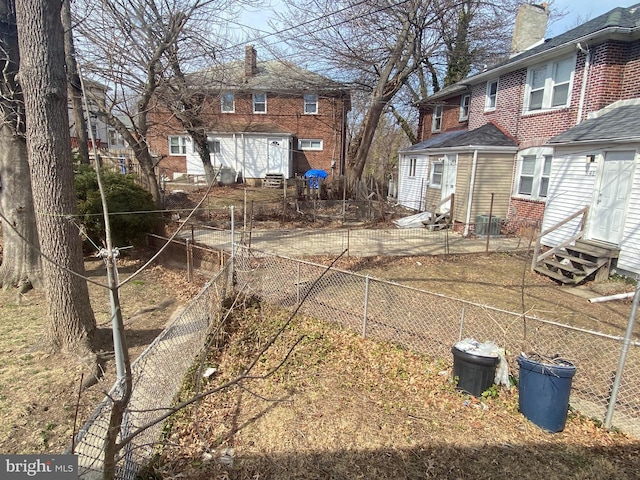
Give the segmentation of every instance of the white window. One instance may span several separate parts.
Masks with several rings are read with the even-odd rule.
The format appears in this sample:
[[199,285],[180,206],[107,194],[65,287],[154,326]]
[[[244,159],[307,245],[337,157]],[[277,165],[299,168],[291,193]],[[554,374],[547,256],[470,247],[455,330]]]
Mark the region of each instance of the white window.
[[191,140],[186,136],[169,136],[169,155],[186,155],[187,149],[187,144]]
[[431,187],[440,188],[442,185],[442,181],[444,162],[442,158],[432,162],[432,166],[429,185]]
[[253,93],[253,113],[266,113],[267,109],[266,100],[266,93]]
[[318,114],[318,96],[315,94],[304,94],[304,114]]
[[221,96],[221,111],[224,113],[233,113],[235,110],[234,93],[223,93]]
[[498,85],[498,80],[494,80],[487,83],[485,103],[485,110],[487,111],[496,110],[497,99]]
[[534,149],[519,157],[518,166],[517,188],[516,192],[518,196],[525,197],[536,200],[541,200],[547,198],[552,160],[552,156],[547,149]]
[[572,57],[559,61],[537,66],[529,69],[527,76],[527,83],[525,91],[524,112],[532,112],[556,108],[564,108],[568,106],[570,102],[570,96],[574,70],[575,58],[573,55]]
[[319,139],[299,139],[298,144],[298,150],[316,150],[318,151],[323,150],[323,141]]
[[433,110],[432,127],[432,132],[438,132],[441,130],[442,122],[443,109],[443,105],[436,105]]
[[467,120],[469,116],[470,96],[469,94],[461,96],[461,99],[459,117],[459,121],[465,121]]
[[415,158],[410,158],[409,161],[409,167],[408,176],[411,177],[415,177],[416,175],[417,163],[417,159]]
[[540,181],[539,196],[543,198],[547,197],[551,167],[552,157],[551,155],[545,155],[543,158],[543,168]]

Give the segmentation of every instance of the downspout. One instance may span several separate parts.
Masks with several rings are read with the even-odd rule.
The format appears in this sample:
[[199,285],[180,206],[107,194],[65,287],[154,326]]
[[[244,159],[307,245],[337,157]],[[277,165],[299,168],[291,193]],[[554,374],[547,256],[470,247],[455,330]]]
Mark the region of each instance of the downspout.
[[473,197],[476,171],[477,167],[478,150],[476,149],[473,154],[472,168],[471,175],[469,191],[467,210],[466,218],[465,223],[465,228],[463,234],[464,238],[469,235],[469,231],[471,215],[471,210],[473,202]]
[[[238,155],[237,140],[236,134],[235,131],[232,135],[233,142],[234,146],[234,167],[236,174],[236,178],[237,180],[238,170]],[[242,175],[244,175],[244,172],[242,172]]]
[[577,114],[576,125],[581,123],[582,119],[586,94],[589,73],[592,53],[590,49],[586,48],[579,42],[576,46],[578,50],[579,50],[585,54],[585,59],[582,83],[578,110]]
[[246,165],[245,166],[246,148],[245,141],[244,132],[241,133],[242,147],[242,163],[243,177],[243,181],[247,178]]

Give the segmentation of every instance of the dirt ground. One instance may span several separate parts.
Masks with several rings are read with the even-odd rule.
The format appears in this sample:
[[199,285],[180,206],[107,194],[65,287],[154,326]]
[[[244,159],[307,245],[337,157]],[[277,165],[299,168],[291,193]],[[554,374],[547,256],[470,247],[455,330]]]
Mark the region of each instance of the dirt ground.
[[[517,412],[517,392],[500,391],[496,398],[474,399],[456,392],[441,361],[415,355],[392,346],[377,344],[310,319],[299,319],[264,365],[279,361],[295,335],[305,335],[301,347],[272,379],[231,390],[201,406],[198,426],[175,430],[174,442],[182,448],[167,451],[159,472],[166,478],[359,478],[637,478],[638,441],[600,428],[593,421],[571,414],[565,432],[550,436],[528,422]],[[72,357],[45,355],[36,348],[46,317],[44,296],[36,290],[19,297],[12,290],[0,292],[0,453],[59,453],[68,447],[73,435],[114,382],[114,367],[108,342],[103,349],[105,376],[100,382],[79,395],[80,380],[89,372]],[[631,308],[628,300],[591,305],[585,298],[633,290],[622,278],[570,290],[529,272],[525,255],[496,254],[468,256],[344,259],[338,267],[493,306],[615,334],[622,333]],[[205,279],[187,284],[185,273],[155,266],[130,283],[122,290],[122,304],[132,359],[137,356],[163,328],[169,319],[199,290]],[[92,304],[104,339],[109,339],[109,303],[107,290],[91,285]],[[262,309],[258,314],[272,330],[262,332],[254,327],[231,343],[245,346],[250,355],[252,334],[266,338],[283,318]],[[214,365],[243,364],[228,348],[211,360]],[[104,267],[98,259],[88,259],[87,270],[94,279],[104,278]],[[119,274],[123,279],[141,264],[136,259],[123,260]],[[245,197],[243,189],[223,189],[224,202]],[[233,374],[237,367],[222,367],[220,377]],[[235,464],[231,469],[214,460],[221,458]],[[268,198],[282,193],[256,189]],[[191,412],[182,418],[193,426]]]
[[[447,363],[387,344],[364,339],[355,333],[308,318],[295,318],[260,359],[245,380],[223,392],[208,397],[197,406],[176,417],[167,432],[166,446],[145,478],[235,479],[493,479],[636,479],[640,441],[600,428],[597,423],[571,411],[564,431],[553,434],[544,431],[519,414],[517,389],[495,389],[478,398],[456,392]],[[261,306],[228,320],[226,345],[209,353],[202,366],[218,369],[203,388],[212,388],[236,377],[258,357],[259,350],[287,323],[288,313]],[[189,399],[196,381],[192,377],[184,397]]]

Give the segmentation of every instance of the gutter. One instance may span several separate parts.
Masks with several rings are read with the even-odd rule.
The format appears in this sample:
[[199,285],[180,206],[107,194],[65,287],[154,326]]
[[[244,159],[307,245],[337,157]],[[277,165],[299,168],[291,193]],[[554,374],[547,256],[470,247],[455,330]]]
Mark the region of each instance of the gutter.
[[548,143],[542,146],[551,147],[557,147],[577,145],[587,145],[610,144],[619,144],[640,143],[640,137],[626,137],[622,138],[610,139],[602,138],[595,140],[579,140],[562,142],[554,143]]
[[577,48],[585,53],[585,60],[583,72],[583,76],[580,96],[578,110],[577,114],[576,125],[581,123],[583,114],[587,86],[590,69],[592,53],[591,49],[587,48],[586,51],[579,42],[576,46]]
[[510,71],[516,70],[522,66],[527,66],[548,57],[556,56],[559,52],[575,50],[577,43],[587,43],[596,40],[601,40],[616,39],[615,36],[619,35],[621,40],[629,40],[623,37],[630,36],[635,33],[640,39],[640,28],[616,27],[608,27],[608,28],[571,40],[565,43],[522,58],[488,70],[468,78],[463,81],[465,85],[469,85],[479,83],[484,80],[494,78]]

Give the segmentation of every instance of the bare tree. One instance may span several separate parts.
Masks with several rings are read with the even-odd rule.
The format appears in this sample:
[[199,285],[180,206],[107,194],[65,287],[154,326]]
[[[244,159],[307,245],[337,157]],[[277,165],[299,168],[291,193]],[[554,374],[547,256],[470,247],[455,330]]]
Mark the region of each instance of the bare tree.
[[[158,161],[147,135],[151,127],[148,113],[158,101],[157,90],[176,73],[173,66],[178,65],[182,71],[190,71],[208,62],[226,36],[224,19],[234,17],[243,6],[258,3],[252,0],[235,1],[229,0],[171,0],[167,1],[119,0],[105,0],[97,4],[88,0],[78,0],[75,12],[82,69],[94,80],[101,82],[109,88],[106,100],[94,99],[98,104],[98,115],[119,132],[132,149],[148,186],[157,203],[160,198],[160,191],[154,169]],[[199,125],[193,131],[202,131]]]
[[20,56],[19,79],[23,91],[26,116],[26,135],[35,210],[40,213],[36,217],[42,252],[51,261],[43,263],[43,280],[47,297],[49,322],[44,338],[46,347],[54,351],[75,351],[82,355],[90,354],[92,338],[96,328],[95,319],[91,308],[86,280],[81,277],[84,273],[81,239],[75,226],[67,219],[77,211],[72,166],[67,104],[64,40],[61,18],[61,2],[49,2],[45,0],[22,0],[15,5]]
[[62,21],[65,37],[65,57],[67,69],[68,85],[68,91],[73,114],[75,135],[78,146],[78,155],[81,163],[86,164],[90,163],[89,153],[88,148],[86,120],[84,115],[82,87],[77,67],[72,25],[72,21],[70,5],[70,0],[63,0],[62,7]]
[[14,0],[0,0],[0,60],[2,75],[0,79],[0,111],[2,116],[0,122],[0,211],[2,217],[3,254],[0,269],[0,284],[5,288],[18,285],[23,291],[39,281],[41,272],[37,248],[39,244],[31,190],[25,133],[25,122],[24,101],[21,88],[15,79],[20,62]]
[[[490,0],[407,0],[392,2],[387,0],[365,1],[351,0],[302,2],[298,0],[285,0],[288,10],[279,17],[283,26],[291,18],[297,18],[302,24],[293,37],[288,29],[283,30],[282,38],[297,54],[310,59],[320,68],[334,72],[369,96],[368,108],[363,115],[351,118],[352,134],[348,151],[347,172],[351,183],[361,176],[368,158],[372,140],[381,117],[386,112],[392,113],[407,132],[407,113],[413,102],[424,98],[441,87],[460,80],[486,63],[492,63],[498,56],[507,54],[516,1],[497,2]],[[405,90],[404,98],[397,97]]]

